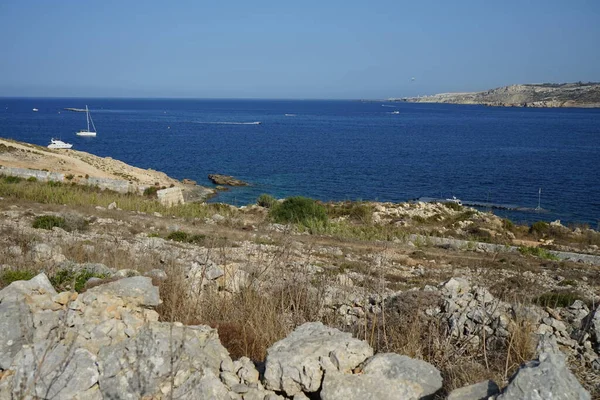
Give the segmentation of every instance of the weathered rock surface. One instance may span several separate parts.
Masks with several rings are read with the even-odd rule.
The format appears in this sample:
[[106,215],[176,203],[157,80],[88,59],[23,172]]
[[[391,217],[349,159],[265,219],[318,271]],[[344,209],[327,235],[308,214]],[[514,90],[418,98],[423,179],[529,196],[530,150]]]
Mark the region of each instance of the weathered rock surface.
[[[160,303],[157,289],[150,278],[141,276],[124,278],[99,285],[81,294],[74,292],[57,293],[43,273],[28,281],[17,281],[0,291],[0,398],[77,399],[81,400],[163,398],[202,399],[271,400],[318,398],[326,400],[381,399],[428,399],[436,395],[442,386],[441,374],[435,367],[423,361],[392,353],[373,354],[373,350],[367,343],[321,323],[306,323],[269,348],[263,376],[248,357],[233,361],[220,341],[216,330],[206,326],[187,326],[177,323],[158,322],[158,314],[150,308]],[[564,355],[558,351],[555,342],[544,340],[537,360],[526,364],[515,375],[498,399],[590,399],[589,395],[567,368]],[[497,302],[488,292],[472,287],[466,280],[452,279],[438,289],[458,308],[469,310]],[[563,331],[574,322],[580,322],[587,335],[594,317],[584,305],[576,303],[559,315],[537,316],[551,331],[547,335],[554,340],[565,339]],[[454,390],[449,398],[455,400],[483,399],[498,392],[492,381]]]
[[425,361],[413,359],[409,357],[392,353],[380,353],[368,359],[363,366],[363,372],[365,375],[382,377],[389,381],[402,380],[418,384],[422,389],[422,396],[429,396],[441,389],[443,382],[440,372],[433,366]]
[[352,338],[352,334],[340,332],[336,329],[326,327],[319,322],[305,324],[299,327],[286,338],[274,344],[268,351],[265,373],[265,382],[268,389],[285,392],[288,396],[292,396],[302,391],[307,392],[316,392],[320,387],[325,368],[331,368],[344,372],[349,372],[373,354],[373,350],[366,342]]
[[240,180],[228,175],[213,174],[209,174],[208,179],[212,182],[217,185],[240,186],[248,186],[248,183]]
[[499,389],[496,383],[490,380],[486,380],[472,385],[456,389],[449,393],[447,400],[486,400],[492,396],[499,394]]
[[571,372],[566,365],[565,356],[557,349],[556,344],[551,342],[545,343],[542,341],[541,351],[537,360],[529,362],[520,368],[512,378],[509,384],[497,399],[500,400],[531,400],[554,399],[559,400],[586,400],[591,399],[590,394],[584,389]]

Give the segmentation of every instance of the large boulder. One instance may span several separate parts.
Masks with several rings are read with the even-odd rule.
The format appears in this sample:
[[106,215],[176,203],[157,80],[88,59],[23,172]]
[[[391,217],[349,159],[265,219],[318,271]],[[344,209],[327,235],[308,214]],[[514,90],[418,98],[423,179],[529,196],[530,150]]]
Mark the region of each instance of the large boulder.
[[99,374],[96,364],[96,357],[88,351],[84,349],[49,340],[36,343],[30,346],[24,346],[14,360],[12,368],[15,372],[12,384],[12,395],[16,398],[22,398],[26,393],[35,398],[46,399],[71,399],[89,389],[97,383]]
[[353,338],[351,334],[342,332],[336,329],[327,327],[320,322],[304,323],[287,337],[276,343],[268,349],[264,377],[265,384],[268,389],[285,392],[289,397],[302,392],[315,392],[319,390],[323,377],[324,370],[328,368],[343,372],[350,372],[367,358],[373,354],[373,350],[366,342]]
[[423,388],[418,384],[400,379],[387,379],[380,376],[368,375],[358,375],[344,374],[337,372],[328,370],[325,375],[323,382],[323,386],[320,394],[322,400],[363,400],[367,399],[388,400],[415,400],[420,399],[423,393]]
[[363,373],[366,375],[385,377],[388,381],[402,380],[420,385],[423,390],[422,396],[429,396],[441,389],[443,382],[440,372],[432,365],[424,361],[393,353],[380,353],[368,359],[363,366]]
[[47,277],[43,272],[28,281],[15,281],[0,291],[0,302],[13,301],[21,301],[28,296],[49,294],[51,296],[58,294],[57,293]]
[[132,306],[143,306],[152,307],[161,304],[158,287],[153,286],[151,277],[136,276],[134,277],[124,278],[116,281],[107,283],[90,289],[85,293],[86,297],[93,295],[101,295],[121,298],[127,303]]
[[[217,379],[222,361],[231,361],[227,351],[220,343],[216,330],[205,326],[185,326],[166,323],[152,322],[143,327],[136,336],[101,349],[98,356],[100,375],[99,381],[102,394],[106,398],[136,398],[174,391],[174,395],[188,390],[199,395],[190,398],[217,398],[226,391],[225,386]],[[171,379],[174,375],[174,387],[171,387]],[[209,393],[201,393],[204,387]]]
[[228,175],[213,174],[209,174],[208,179],[212,182],[217,185],[240,186],[248,186],[248,183],[245,182]]
[[561,400],[590,400],[591,396],[582,386],[567,367],[565,357],[558,349],[555,342],[545,339],[541,341],[538,359],[524,364],[511,379],[509,384],[496,400],[542,400],[546,399]]

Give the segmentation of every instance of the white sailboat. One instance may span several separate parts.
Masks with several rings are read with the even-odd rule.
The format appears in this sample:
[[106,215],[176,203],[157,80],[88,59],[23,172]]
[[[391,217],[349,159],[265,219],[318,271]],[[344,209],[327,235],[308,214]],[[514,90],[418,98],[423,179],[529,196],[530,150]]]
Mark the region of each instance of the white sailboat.
[[[86,113],[87,125],[87,130],[83,130],[83,129],[76,133],[76,135],[81,136],[91,136],[95,137],[96,135],[96,129],[88,109],[87,104],[85,109]],[[91,122],[93,130],[91,132],[90,129],[90,122]]]

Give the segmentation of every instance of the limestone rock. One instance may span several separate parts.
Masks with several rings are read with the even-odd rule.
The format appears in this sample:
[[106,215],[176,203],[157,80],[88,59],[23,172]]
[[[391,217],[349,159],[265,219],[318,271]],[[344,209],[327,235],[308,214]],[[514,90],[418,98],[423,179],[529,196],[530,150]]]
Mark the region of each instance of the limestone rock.
[[511,379],[509,384],[496,400],[541,400],[545,399],[562,400],[590,400],[591,396],[581,385],[566,365],[566,358],[557,348],[555,343],[548,344],[547,340],[542,340],[541,345],[542,349],[537,360],[529,362],[522,366]]
[[288,396],[292,396],[302,391],[307,392],[316,392],[320,387],[323,375],[323,369],[321,359],[326,359],[339,371],[346,372],[356,367],[368,357],[373,354],[373,350],[366,342],[352,338],[351,334],[342,332],[336,329],[326,327],[320,322],[304,323],[285,338],[276,343],[268,349],[264,377],[264,381],[268,389],[285,392]]
[[[210,398],[219,399],[227,390],[218,378],[221,362],[230,358],[227,351],[220,343],[216,331],[206,326],[179,326],[166,323],[152,322],[143,327],[134,337],[101,349],[98,358],[100,372],[99,383],[104,398],[136,398],[155,395],[161,388],[169,392],[173,390],[180,394],[187,390],[197,394],[206,389],[205,394],[190,398]],[[175,374],[175,388],[170,388],[170,377]]]
[[389,382],[400,380],[417,384],[422,386],[422,396],[429,396],[441,389],[443,382],[440,372],[430,364],[421,360],[412,359],[409,357],[392,353],[380,353],[368,359],[363,366],[363,374],[371,376],[378,376],[385,377]]
[[356,375],[344,374],[328,370],[325,374],[323,382],[323,387],[320,394],[322,400],[364,400],[368,399],[379,400],[416,400],[421,398],[423,390],[420,385],[400,379],[389,379],[378,376],[370,375]]
[[89,296],[93,294],[100,294],[110,296],[119,297],[133,305],[146,306],[157,306],[161,303],[158,288],[152,285],[152,279],[148,277],[137,276],[122,279],[101,285],[88,290],[84,295]]
[[490,380],[486,380],[475,384],[453,390],[448,396],[447,400],[486,400],[490,397],[495,395],[499,393],[499,389],[496,383]]
[[57,293],[47,277],[44,273],[41,273],[28,281],[15,281],[0,291],[0,302],[21,300],[27,296],[39,294],[48,294],[52,296],[56,295]]
[[[9,368],[15,355],[19,352],[22,346],[33,341],[33,317],[27,305],[16,301],[3,301],[0,304],[0,370],[4,370]],[[0,292],[0,299],[2,294],[7,288]]]
[[208,179],[212,182],[217,185],[240,186],[248,186],[248,183],[245,182],[237,179],[231,176],[226,175],[214,174],[209,174]]
[[24,388],[29,393],[43,399],[52,399],[59,398],[72,399],[76,394],[84,392],[97,383],[99,374],[96,365],[96,357],[87,350],[80,348],[74,348],[63,343],[54,344],[50,341],[41,341],[32,346],[25,346],[16,357],[11,368],[16,371],[13,382],[13,394],[17,399],[21,395],[20,391]]

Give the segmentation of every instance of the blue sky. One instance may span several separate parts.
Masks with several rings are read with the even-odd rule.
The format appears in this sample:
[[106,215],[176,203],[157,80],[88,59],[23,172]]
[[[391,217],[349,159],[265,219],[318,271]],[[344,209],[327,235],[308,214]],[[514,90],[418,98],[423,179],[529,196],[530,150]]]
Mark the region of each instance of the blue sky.
[[515,83],[583,81],[600,81],[600,0],[416,1],[385,0],[257,1],[81,1],[63,0],[57,1],[1,0],[0,5],[0,96],[158,97],[233,98],[380,98],[408,96],[450,91],[475,91]]

